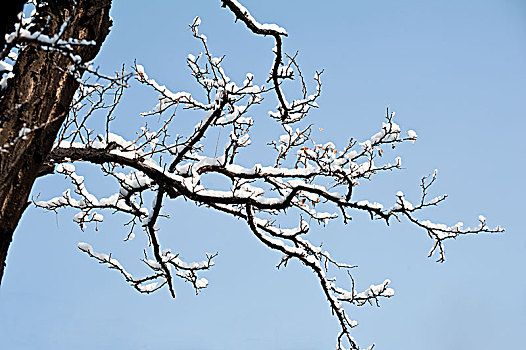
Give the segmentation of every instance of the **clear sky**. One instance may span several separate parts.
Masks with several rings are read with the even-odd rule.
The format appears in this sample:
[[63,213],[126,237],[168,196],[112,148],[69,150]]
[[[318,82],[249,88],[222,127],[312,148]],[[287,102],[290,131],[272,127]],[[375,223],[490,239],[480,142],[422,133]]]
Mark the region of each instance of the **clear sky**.
[[[322,241],[335,258],[360,266],[353,272],[359,290],[390,277],[396,296],[381,302],[381,307],[348,308],[349,314],[361,324],[352,333],[363,347],[375,342],[378,350],[519,349],[525,345],[521,335],[526,324],[525,231],[521,204],[525,197],[524,102],[526,98],[526,2],[519,0],[445,0],[441,1],[337,0],[323,2],[307,0],[241,1],[260,22],[276,23],[288,30],[284,51],[293,54],[298,50],[303,73],[310,78],[316,69],[325,69],[320,107],[309,118],[317,127],[314,138],[343,146],[351,136],[363,140],[379,130],[387,105],[397,112],[396,121],[406,130],[415,129],[419,136],[417,143],[397,148],[406,169],[361,186],[357,197],[391,204],[398,189],[416,201],[420,177],[439,169],[434,195],[446,193],[450,196],[443,205],[421,214],[451,225],[460,220],[473,227],[480,213],[487,217],[489,226],[505,226],[506,233],[461,238],[446,243],[446,263],[439,264],[426,256],[432,244],[426,233],[404,222],[387,226],[358,215],[347,227],[337,222],[313,231],[313,240]],[[211,284],[197,297],[189,286],[176,281],[177,298],[172,301],[166,289],[149,296],[138,294],[116,273],[90,260],[75,247],[79,241],[89,242],[99,251],[110,252],[141,275],[139,263],[144,237],[125,244],[124,218],[120,217],[82,233],[72,221],[72,212],[51,213],[29,207],[15,235],[0,292],[0,330],[2,349],[126,349],[189,350],[250,349],[311,350],[335,348],[338,326],[312,273],[297,263],[279,271],[274,268],[280,257],[257,242],[243,222],[179,201],[168,206],[173,218],[162,222],[161,241],[189,260],[202,258],[202,252],[219,252],[215,267],[205,275]],[[252,72],[260,82],[266,79],[272,58],[273,39],[254,36],[215,0],[187,1],[155,1],[115,0],[112,12],[114,27],[96,62],[107,73],[138,60],[155,79],[173,89],[196,91],[184,62],[188,53],[198,54],[201,49],[186,26],[198,15],[203,19],[201,27],[215,56],[226,55],[224,67],[232,78],[242,82],[245,72]],[[132,136],[139,112],[148,111],[155,103],[155,96],[133,85],[120,107],[114,131]],[[32,195],[47,199],[60,194],[68,185],[60,176],[39,179]],[[254,143],[277,136],[254,129]],[[265,153],[255,150],[252,157],[264,159]],[[255,120],[268,118],[263,112]]]

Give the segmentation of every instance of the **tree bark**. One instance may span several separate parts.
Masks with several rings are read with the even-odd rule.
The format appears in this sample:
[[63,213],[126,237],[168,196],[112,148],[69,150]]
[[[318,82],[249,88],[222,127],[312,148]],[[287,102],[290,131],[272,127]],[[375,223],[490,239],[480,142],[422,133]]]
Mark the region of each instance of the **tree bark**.
[[[14,77],[9,80],[7,88],[3,93],[0,103],[0,284],[3,275],[8,249],[16,227],[27,205],[30,192],[44,161],[51,151],[54,141],[67,114],[74,94],[79,84],[67,70],[72,63],[71,59],[60,53],[43,49],[36,44],[29,44],[20,53],[13,70]],[[109,14],[111,0],[78,0],[76,6],[69,0],[51,1],[39,10],[43,19],[49,18],[46,34],[50,36],[56,33],[64,22],[69,22],[63,38],[94,40],[97,44],[78,47],[74,53],[82,58],[83,62],[93,60],[109,32],[112,23]]]

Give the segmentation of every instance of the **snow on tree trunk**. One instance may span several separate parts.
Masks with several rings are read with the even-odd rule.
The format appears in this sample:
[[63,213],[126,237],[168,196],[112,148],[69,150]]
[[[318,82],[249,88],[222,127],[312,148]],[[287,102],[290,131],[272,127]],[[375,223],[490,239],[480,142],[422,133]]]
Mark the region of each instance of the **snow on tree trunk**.
[[2,4],[2,11],[0,11],[0,47],[3,47],[5,44],[5,35],[12,31],[17,20],[17,14],[22,10],[26,0],[11,0]]
[[[28,197],[35,179],[44,172],[44,162],[50,152],[58,132],[67,114],[74,94],[79,85],[78,80],[71,73],[72,63],[88,62],[95,57],[108,33],[112,22],[109,16],[111,0],[80,0],[75,4],[71,1],[61,0],[37,5],[37,13],[34,17],[35,23],[25,31],[19,25],[10,38],[6,38],[6,45],[2,52],[2,59],[11,53],[12,48],[18,48],[18,56],[10,74],[10,79],[4,81],[5,87],[0,89],[0,282],[2,278],[8,249],[15,229],[28,203]],[[66,38],[94,41],[87,45],[70,46],[68,51],[53,49],[59,41],[44,40],[55,36],[63,41]]]

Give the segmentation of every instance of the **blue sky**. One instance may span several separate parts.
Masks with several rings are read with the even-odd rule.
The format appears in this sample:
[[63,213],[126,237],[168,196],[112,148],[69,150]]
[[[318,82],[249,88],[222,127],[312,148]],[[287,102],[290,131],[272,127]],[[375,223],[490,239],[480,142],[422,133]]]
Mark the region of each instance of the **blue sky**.
[[[479,214],[487,216],[489,226],[503,225],[506,233],[462,238],[446,243],[446,263],[439,264],[426,256],[432,244],[426,233],[404,222],[388,226],[359,215],[347,226],[337,223],[312,231],[313,241],[322,241],[334,257],[359,266],[354,275],[359,290],[390,277],[396,295],[377,307],[348,308],[349,314],[361,324],[352,333],[363,347],[375,342],[378,349],[519,349],[524,341],[519,338],[526,323],[526,282],[524,276],[526,237],[520,204],[526,194],[524,183],[524,106],[526,86],[526,3],[519,0],[395,1],[335,0],[330,2],[306,1],[241,1],[260,22],[278,23],[290,33],[283,43],[286,53],[300,52],[298,60],[307,78],[317,69],[325,69],[320,109],[312,112],[309,120],[319,128],[313,137],[343,146],[350,137],[366,139],[380,129],[387,104],[397,113],[396,123],[419,134],[418,142],[397,148],[406,169],[360,186],[359,197],[391,204],[398,189],[416,201],[420,177],[439,170],[433,193],[450,195],[444,204],[421,214],[451,225],[459,221],[474,225]],[[204,251],[219,252],[215,267],[206,276],[211,285],[196,297],[189,286],[176,282],[177,298],[173,301],[165,289],[149,296],[137,294],[117,273],[93,262],[76,248],[77,242],[86,241],[142,272],[136,261],[141,255],[144,237],[124,245],[123,217],[116,217],[94,230],[80,231],[72,221],[72,212],[48,213],[30,206],[18,228],[9,253],[8,266],[0,290],[0,327],[4,349],[210,349],[334,349],[338,326],[312,273],[297,263],[277,272],[278,255],[262,246],[241,222],[179,200],[168,205],[172,219],[162,222],[161,241],[190,260],[201,258]],[[107,73],[138,60],[154,78],[174,90],[197,91],[184,64],[187,54],[201,51],[187,26],[198,14],[202,19],[201,29],[215,55],[226,55],[224,67],[233,80],[242,81],[246,72],[253,72],[259,81],[265,79],[271,65],[273,40],[254,36],[215,0],[191,1],[115,1],[113,8],[114,27],[96,62]],[[134,85],[123,99],[114,131],[133,136],[139,113],[155,105],[155,95]],[[32,195],[46,199],[60,194],[68,183],[58,176],[39,179]],[[253,134],[254,144],[267,140],[275,128],[264,113],[253,117],[264,126]],[[266,154],[256,148],[252,157],[265,159]]]

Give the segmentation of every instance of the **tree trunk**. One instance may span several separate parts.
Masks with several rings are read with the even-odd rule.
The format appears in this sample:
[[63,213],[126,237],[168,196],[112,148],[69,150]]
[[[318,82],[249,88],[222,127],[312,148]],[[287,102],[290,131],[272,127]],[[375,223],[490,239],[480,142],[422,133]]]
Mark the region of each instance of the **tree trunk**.
[[[57,52],[42,49],[36,44],[30,44],[21,51],[13,70],[14,77],[9,80],[7,89],[3,91],[0,103],[0,284],[3,275],[8,248],[12,240],[14,231],[28,203],[28,198],[34,182],[46,158],[50,152],[58,132],[67,114],[74,94],[79,84],[68,72],[68,67],[72,64],[71,59]],[[92,60],[97,54],[111,27],[111,20],[109,16],[111,0],[78,0],[76,7],[71,0],[50,1],[40,11],[43,18],[51,18],[46,33],[50,36],[56,33],[62,24],[69,19],[69,23],[63,38],[95,40],[96,44],[77,48],[74,53],[80,56],[84,62]]]

